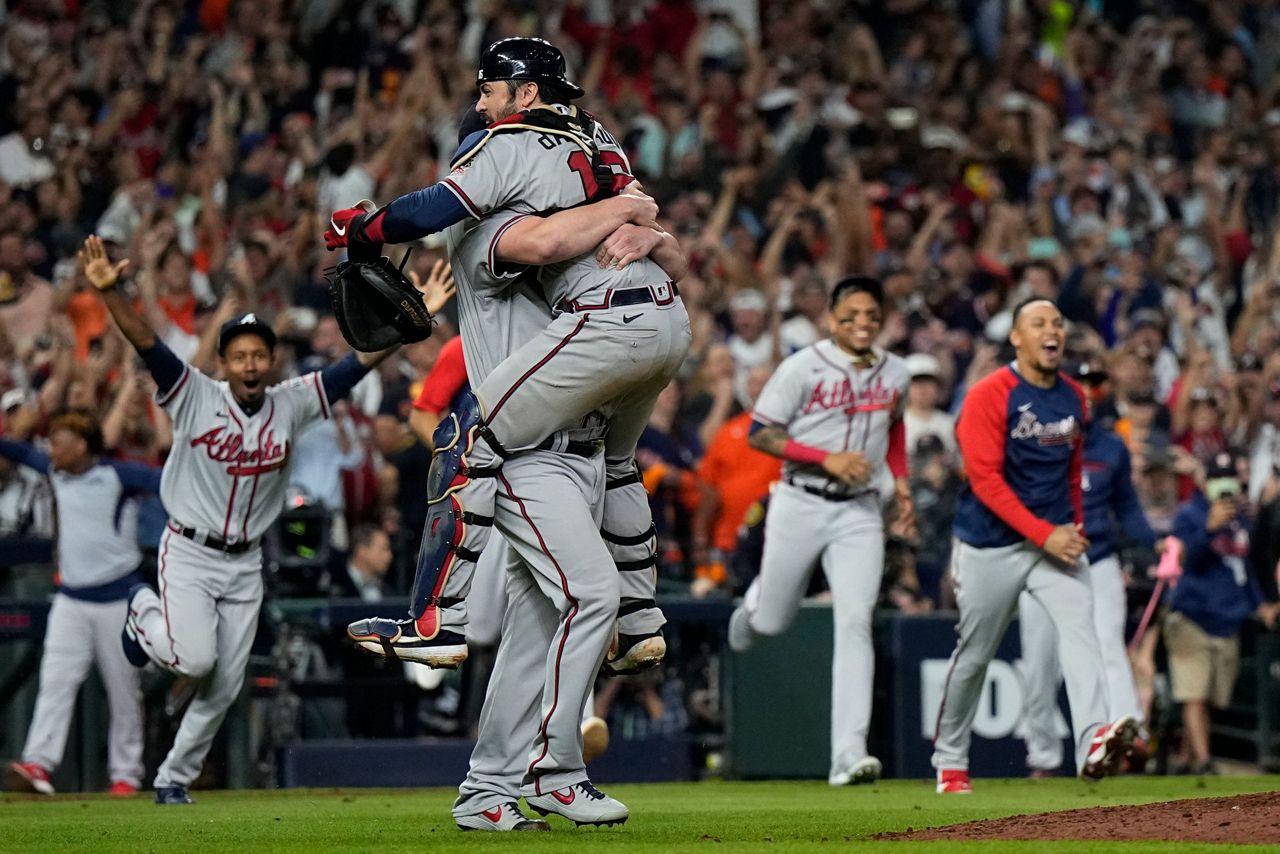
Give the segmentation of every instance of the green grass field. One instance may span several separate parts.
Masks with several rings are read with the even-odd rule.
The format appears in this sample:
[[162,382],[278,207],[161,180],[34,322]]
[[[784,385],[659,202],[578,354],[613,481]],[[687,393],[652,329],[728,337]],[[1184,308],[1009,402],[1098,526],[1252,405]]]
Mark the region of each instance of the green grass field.
[[[455,829],[449,813],[454,790],[303,790],[194,792],[195,806],[159,808],[145,796],[120,801],[102,796],[0,797],[0,851],[80,850],[145,852],[306,851],[441,852],[496,849],[544,852],[600,852],[818,851],[847,846],[876,833],[1043,811],[1270,791],[1280,788],[1280,777],[1125,778],[1090,787],[1074,780],[975,780],[977,791],[970,797],[940,797],[923,781],[887,781],[874,786],[834,789],[820,782],[657,784],[606,787],[631,807],[631,819],[622,828],[582,829],[553,816],[551,834],[465,834]],[[924,850],[1045,851],[1228,850],[1223,846],[1134,843],[885,843],[869,845]]]

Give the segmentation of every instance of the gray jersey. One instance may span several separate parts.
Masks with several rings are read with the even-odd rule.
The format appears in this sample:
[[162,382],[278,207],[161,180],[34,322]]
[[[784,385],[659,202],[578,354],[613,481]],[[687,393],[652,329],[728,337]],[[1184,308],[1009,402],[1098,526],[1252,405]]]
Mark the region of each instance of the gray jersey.
[[[545,132],[508,130],[489,134],[482,143],[462,156],[443,184],[453,192],[473,218],[481,219],[497,211],[530,214],[551,212],[581,205],[596,194],[597,183],[588,153],[570,135]],[[547,303],[553,307],[563,300],[581,300],[588,303],[608,290],[662,284],[669,279],[658,265],[644,258],[621,270],[600,268],[591,252],[571,260],[543,267],[538,274]],[[603,162],[619,177],[618,187],[630,176],[629,161],[613,136],[597,124],[595,138]]]
[[542,296],[531,288],[531,278],[523,268],[504,268],[493,254],[502,231],[525,216],[508,213],[499,213],[480,220],[466,220],[451,227],[445,233],[448,252],[458,286],[456,295],[460,331],[469,381],[474,388],[513,352],[547,326],[552,318],[551,310]]
[[226,382],[215,381],[189,365],[174,386],[156,399],[173,420],[173,447],[163,469],[160,494],[165,507],[174,521],[230,541],[255,541],[264,534],[282,510],[289,478],[291,440],[312,420],[329,415],[329,405],[318,373],[312,373],[269,387],[262,407],[253,416],[246,416],[235,401]]
[[[910,377],[905,361],[876,347],[877,362],[870,368],[855,369],[848,354],[827,338],[795,353],[780,364],[755,403],[753,418],[763,423],[782,426],[795,441],[830,452],[847,451],[862,452],[873,467],[870,483],[885,498],[892,494],[892,478],[886,462],[890,426],[901,414]],[[831,479],[817,466],[785,462],[784,477],[820,488],[828,486]]]

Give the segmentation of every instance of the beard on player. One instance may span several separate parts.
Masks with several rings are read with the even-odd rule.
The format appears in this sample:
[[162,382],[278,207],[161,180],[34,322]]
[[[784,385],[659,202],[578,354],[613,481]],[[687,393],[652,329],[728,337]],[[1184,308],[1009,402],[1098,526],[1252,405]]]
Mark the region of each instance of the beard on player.
[[517,102],[517,94],[521,85],[525,85],[528,81],[495,81],[482,84],[475,109],[490,124],[508,117],[520,110]]

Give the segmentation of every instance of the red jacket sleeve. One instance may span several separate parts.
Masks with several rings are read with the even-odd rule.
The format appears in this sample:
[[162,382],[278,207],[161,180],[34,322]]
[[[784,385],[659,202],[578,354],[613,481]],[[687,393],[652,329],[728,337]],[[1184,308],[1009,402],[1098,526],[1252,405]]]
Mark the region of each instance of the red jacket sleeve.
[[908,472],[905,425],[901,418],[890,425],[886,458],[886,464],[895,479],[899,479],[908,477]]
[[443,346],[435,363],[424,380],[423,385],[413,405],[414,409],[436,413],[443,413],[448,409],[450,401],[468,381],[460,335],[456,336]]
[[1004,479],[1003,474],[1007,428],[1006,417],[1009,386],[1003,372],[999,372],[973,386],[964,402],[956,427],[956,434],[969,484],[976,497],[999,518],[1039,548],[1055,528],[1052,524],[1035,516],[1021,501]]

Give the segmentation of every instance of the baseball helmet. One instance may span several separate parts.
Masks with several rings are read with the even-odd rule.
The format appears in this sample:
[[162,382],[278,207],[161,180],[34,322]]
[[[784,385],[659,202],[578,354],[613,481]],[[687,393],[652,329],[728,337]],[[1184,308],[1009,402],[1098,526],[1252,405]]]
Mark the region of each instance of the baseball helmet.
[[500,40],[490,45],[482,54],[477,75],[477,85],[487,82],[515,80],[552,83],[564,89],[571,98],[579,98],[585,94],[582,89],[568,80],[564,55],[559,49],[544,39],[525,37],[514,37]]

